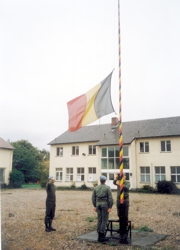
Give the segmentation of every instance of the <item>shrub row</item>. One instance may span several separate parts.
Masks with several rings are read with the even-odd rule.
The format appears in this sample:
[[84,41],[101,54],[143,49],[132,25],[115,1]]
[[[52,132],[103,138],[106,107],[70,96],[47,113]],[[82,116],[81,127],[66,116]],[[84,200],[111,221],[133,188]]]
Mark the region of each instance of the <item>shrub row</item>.
[[[152,193],[157,192],[163,194],[180,194],[180,189],[178,189],[174,182],[170,181],[158,181],[156,185],[156,189],[155,189],[149,185],[144,185],[143,188],[139,189],[136,189],[136,191],[141,192],[148,193]],[[16,188],[20,188],[24,182],[24,176],[21,171],[16,170],[18,169],[13,169],[11,173],[10,172],[10,176],[9,181],[10,179],[9,187]],[[80,189],[84,190],[89,189],[85,184],[85,183],[79,188],[76,187],[74,182],[73,181],[69,188],[67,186],[66,188],[58,187],[58,189]],[[43,187],[44,188],[46,186],[47,180],[41,180],[41,187]]]
[[174,182],[170,181],[158,181],[156,185],[156,188],[154,188],[149,185],[145,185],[141,188],[135,189],[136,190],[131,190],[131,192],[136,191],[134,192],[149,193],[153,193],[170,194],[180,194],[180,189],[178,189]]

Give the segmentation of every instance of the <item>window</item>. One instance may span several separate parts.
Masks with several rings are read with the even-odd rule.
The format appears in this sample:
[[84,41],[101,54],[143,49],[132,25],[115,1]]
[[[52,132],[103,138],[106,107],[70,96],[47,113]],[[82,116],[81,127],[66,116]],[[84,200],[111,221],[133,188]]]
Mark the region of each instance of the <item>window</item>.
[[107,157],[107,148],[102,148],[102,157]]
[[170,152],[171,150],[171,141],[169,140],[165,141],[161,141],[161,152]]
[[140,152],[144,153],[149,152],[149,142],[140,142]]
[[171,168],[171,181],[172,181],[176,183],[180,183],[180,166],[174,166],[172,167]]
[[165,167],[155,167],[155,182],[161,181],[165,180]]
[[130,174],[129,173],[125,173],[126,177],[126,181],[129,181],[130,179]]
[[128,147],[123,147],[123,157],[129,157],[129,154]]
[[96,146],[92,145],[89,145],[89,155],[96,155]]
[[[101,169],[119,169],[119,147],[109,147],[105,148],[102,148],[101,151]],[[123,164],[125,169],[129,169],[129,156],[128,147],[123,147]]]
[[57,147],[56,150],[56,155],[59,156],[63,156],[63,147]]
[[129,169],[129,158],[127,158],[123,157],[123,169]]
[[84,181],[84,168],[77,168],[77,181]]
[[148,182],[149,184],[150,180],[150,167],[140,167],[140,181],[143,182]]
[[73,146],[72,149],[72,155],[79,155],[79,146]]
[[73,181],[73,168],[67,168],[66,171],[66,181]]
[[5,183],[4,172],[5,174],[5,169],[0,169],[0,184],[1,184]]
[[88,181],[91,182],[97,181],[96,172],[96,168],[92,167],[91,166],[88,170]]
[[109,173],[109,180],[112,180],[113,182],[115,175],[114,173],[113,173]]
[[62,181],[63,177],[63,172],[62,168],[56,168],[56,181]]

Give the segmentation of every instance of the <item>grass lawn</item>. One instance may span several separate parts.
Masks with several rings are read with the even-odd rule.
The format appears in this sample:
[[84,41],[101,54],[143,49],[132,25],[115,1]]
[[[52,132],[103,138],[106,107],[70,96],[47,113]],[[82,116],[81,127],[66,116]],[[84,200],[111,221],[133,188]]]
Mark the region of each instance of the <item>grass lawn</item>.
[[41,188],[40,184],[32,183],[28,184],[24,184],[20,187],[25,188],[27,188],[30,189],[28,188],[37,189]]

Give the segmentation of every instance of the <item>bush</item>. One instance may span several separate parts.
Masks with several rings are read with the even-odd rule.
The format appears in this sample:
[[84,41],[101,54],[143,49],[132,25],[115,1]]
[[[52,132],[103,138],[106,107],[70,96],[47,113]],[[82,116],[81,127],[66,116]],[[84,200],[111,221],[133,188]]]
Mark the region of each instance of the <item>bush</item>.
[[144,185],[142,189],[143,189],[143,191],[151,193],[154,192],[154,188],[148,185]]
[[156,191],[154,188],[148,185],[144,185],[143,187],[134,189],[130,189],[130,192],[147,193],[155,193]]
[[76,182],[72,182],[70,186],[71,189],[75,189],[76,188],[75,183]]
[[82,185],[81,184],[81,189],[86,190],[84,189],[88,189],[88,188],[85,183]]
[[174,194],[178,194],[179,192],[178,188],[177,187],[174,182],[170,181],[157,181],[159,182],[155,185],[157,185],[157,189],[158,193]]
[[20,188],[21,186],[24,182],[24,176],[22,172],[17,170],[17,169],[14,168],[10,174],[9,180],[10,180],[9,186],[15,188]]
[[69,186],[57,186],[56,189],[59,190],[70,190],[72,188]]
[[0,189],[6,189],[7,186],[6,183],[1,183],[0,185]]
[[40,186],[43,188],[45,188],[47,183],[47,180],[43,180],[40,182]]

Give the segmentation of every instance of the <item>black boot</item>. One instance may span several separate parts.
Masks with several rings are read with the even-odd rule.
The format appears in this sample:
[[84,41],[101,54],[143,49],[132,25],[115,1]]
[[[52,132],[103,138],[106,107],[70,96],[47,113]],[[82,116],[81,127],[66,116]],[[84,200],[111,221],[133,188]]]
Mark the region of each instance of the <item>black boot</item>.
[[51,232],[51,231],[47,223],[45,225],[45,231],[47,232]]
[[124,244],[128,244],[128,238],[127,240],[128,236],[126,233],[124,236]]
[[100,242],[103,242],[108,241],[108,238],[104,236],[106,235],[104,233],[100,233]]
[[127,235],[128,234],[122,234],[124,235],[120,235],[120,240],[118,241],[122,244],[128,244]]
[[49,221],[47,217],[45,215],[44,222],[45,226],[45,230],[46,232],[50,232],[51,230],[49,228]]
[[49,230],[51,231],[55,231],[57,230],[52,227],[52,222],[49,222]]
[[97,241],[100,242],[101,240],[101,235],[102,234],[98,233],[98,237]]

